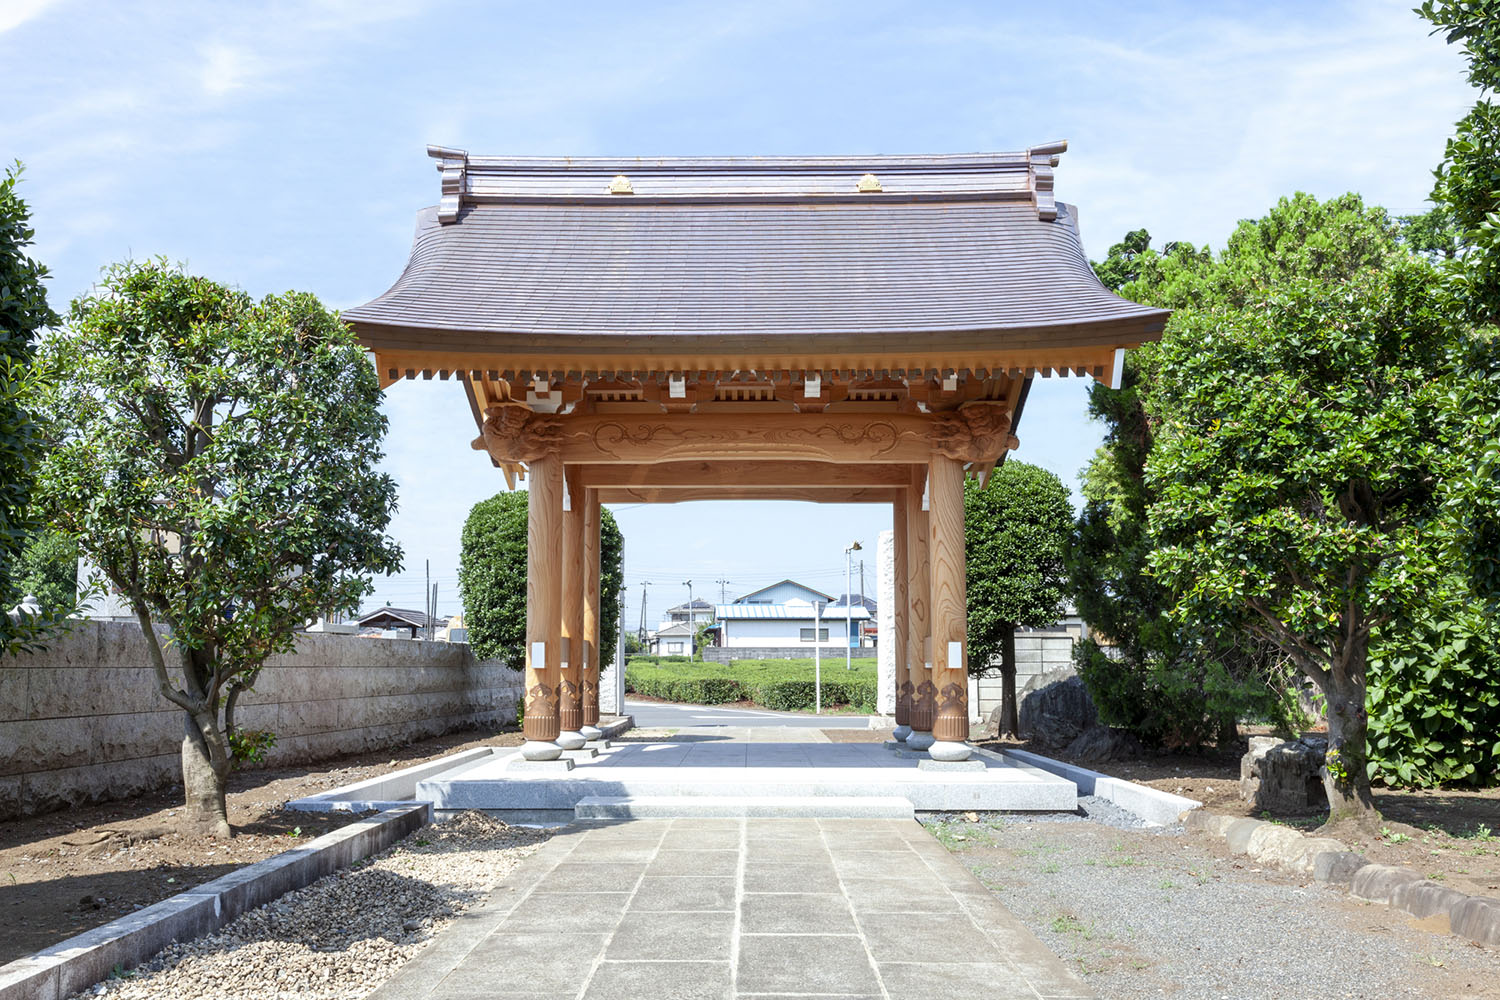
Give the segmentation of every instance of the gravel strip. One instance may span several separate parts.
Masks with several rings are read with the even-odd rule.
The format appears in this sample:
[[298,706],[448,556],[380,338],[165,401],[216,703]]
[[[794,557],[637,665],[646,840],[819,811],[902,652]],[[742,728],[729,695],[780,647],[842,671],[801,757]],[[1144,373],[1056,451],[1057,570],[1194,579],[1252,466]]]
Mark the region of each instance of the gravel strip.
[[1131,830],[1076,817],[981,817],[974,823],[957,814],[928,828],[995,893],[998,899],[1103,997],[1124,999],[1169,997],[1250,1000],[1444,998],[1470,1000],[1500,998],[1500,953],[1468,944],[1430,922],[1418,922],[1385,907],[1351,900],[1344,891],[1230,856],[1210,841],[1167,829]]
[[79,997],[109,996],[123,1000],[162,1000],[166,998],[305,998],[309,1000],[352,1000],[373,991],[463,911],[478,902],[549,835],[544,831],[514,827],[473,811],[421,829],[378,856],[331,875],[246,914],[207,937],[171,945],[143,965],[82,992]]
[[[976,815],[982,819],[1000,820],[1009,823],[1094,823],[1120,829],[1148,829],[1146,821],[1136,814],[1115,804],[1110,800],[1095,796],[1078,796],[1078,812],[1070,813],[1047,812],[1039,813],[993,811],[976,813],[954,812],[925,812],[919,815],[919,821],[926,825],[963,821],[967,816]],[[1181,825],[1151,828],[1156,832],[1181,832]]]

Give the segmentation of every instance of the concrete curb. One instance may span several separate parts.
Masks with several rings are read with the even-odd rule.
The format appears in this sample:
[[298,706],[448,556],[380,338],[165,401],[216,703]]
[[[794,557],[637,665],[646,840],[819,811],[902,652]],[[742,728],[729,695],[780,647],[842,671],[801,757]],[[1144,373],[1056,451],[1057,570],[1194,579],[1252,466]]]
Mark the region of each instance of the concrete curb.
[[1481,945],[1500,946],[1500,899],[1486,896],[1472,896],[1427,879],[1415,869],[1371,863],[1332,838],[1308,837],[1286,826],[1247,818],[1233,818],[1199,810],[1183,814],[1184,829],[1223,838],[1231,853],[1244,854],[1258,861],[1297,872],[1311,873],[1316,881],[1332,885],[1346,885],[1352,898],[1385,905],[1418,919],[1446,915],[1451,932]]
[[428,822],[430,809],[426,803],[405,803],[312,840],[305,845],[248,866],[62,942],[0,968],[0,1000],[62,1000],[106,978],[116,967],[129,968],[145,961],[171,943],[209,934],[246,912],[386,848]]
[[[422,781],[439,775],[454,776],[488,761],[497,755],[514,753],[518,747],[479,747],[441,758],[287,802],[287,809],[321,813],[342,811],[353,812],[381,811],[409,806],[415,800],[417,788]],[[600,727],[604,739],[612,738],[634,727],[633,717],[626,715]]]
[[1080,795],[1090,795],[1105,799],[1141,817],[1150,826],[1165,826],[1179,821],[1181,814],[1201,809],[1201,802],[1063,762],[1023,750],[1003,749],[1001,755],[1044,770],[1074,782]]

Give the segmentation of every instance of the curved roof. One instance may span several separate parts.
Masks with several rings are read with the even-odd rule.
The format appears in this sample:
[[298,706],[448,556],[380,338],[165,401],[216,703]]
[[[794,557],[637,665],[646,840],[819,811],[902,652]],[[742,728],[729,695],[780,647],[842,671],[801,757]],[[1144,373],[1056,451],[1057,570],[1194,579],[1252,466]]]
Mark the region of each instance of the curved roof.
[[834,351],[871,357],[1132,345],[1158,336],[1168,313],[1120,299],[1098,284],[1081,245],[1074,210],[1051,199],[1051,170],[1061,143],[1020,153],[917,157],[600,160],[471,158],[459,151],[433,149],[443,175],[444,203],[420,213],[410,261],[395,285],[376,300],[343,313],[366,344],[378,351],[431,351],[588,357],[603,354],[747,357],[761,353]]

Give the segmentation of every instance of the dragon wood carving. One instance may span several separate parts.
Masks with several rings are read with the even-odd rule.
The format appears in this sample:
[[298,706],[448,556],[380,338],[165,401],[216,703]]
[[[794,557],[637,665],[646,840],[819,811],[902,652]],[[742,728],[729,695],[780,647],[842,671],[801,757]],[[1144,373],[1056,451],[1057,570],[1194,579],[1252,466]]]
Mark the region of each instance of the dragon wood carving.
[[967,463],[992,463],[1008,450],[1015,448],[1019,442],[1010,434],[1011,416],[1002,406],[991,404],[969,404],[955,411],[938,414],[933,423],[931,432],[933,449],[948,458]]
[[558,417],[548,414],[538,414],[523,404],[516,402],[502,402],[486,408],[481,435],[470,444],[474,450],[487,451],[498,464],[529,463],[554,451],[560,442],[562,429]]

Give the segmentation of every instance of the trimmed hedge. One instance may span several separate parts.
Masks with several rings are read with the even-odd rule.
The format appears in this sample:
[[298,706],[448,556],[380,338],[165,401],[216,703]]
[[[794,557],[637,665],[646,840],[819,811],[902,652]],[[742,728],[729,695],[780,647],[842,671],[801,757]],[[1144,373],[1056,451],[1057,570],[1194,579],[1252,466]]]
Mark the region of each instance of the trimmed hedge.
[[[812,711],[816,700],[812,660],[739,660],[726,664],[688,661],[681,657],[633,657],[626,665],[626,690],[672,702],[707,705],[746,701],[774,711]],[[854,660],[854,671],[846,672],[839,661],[823,668],[822,706],[844,706],[873,712],[876,703],[878,687],[875,659]]]

